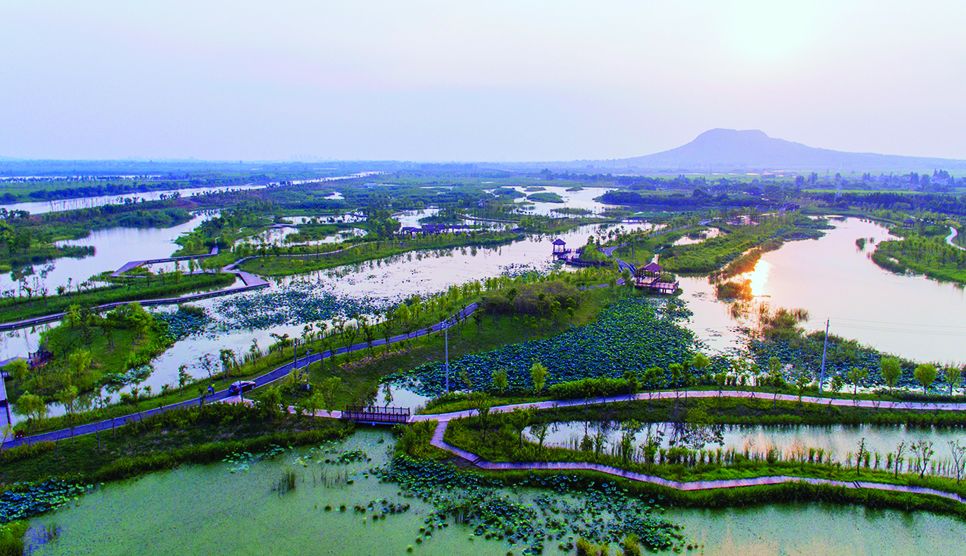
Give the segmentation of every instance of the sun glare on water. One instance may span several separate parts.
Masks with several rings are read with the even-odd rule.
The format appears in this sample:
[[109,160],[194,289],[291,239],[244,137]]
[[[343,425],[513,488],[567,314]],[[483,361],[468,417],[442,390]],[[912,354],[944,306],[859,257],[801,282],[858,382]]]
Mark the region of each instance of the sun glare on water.
[[752,271],[744,276],[749,280],[752,293],[755,297],[767,295],[767,284],[770,271],[772,265],[761,258]]

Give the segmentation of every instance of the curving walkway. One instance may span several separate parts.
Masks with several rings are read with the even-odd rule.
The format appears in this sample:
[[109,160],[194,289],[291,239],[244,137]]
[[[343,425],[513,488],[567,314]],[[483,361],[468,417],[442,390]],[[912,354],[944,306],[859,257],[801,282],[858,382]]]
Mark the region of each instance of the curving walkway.
[[594,471],[633,481],[652,484],[683,491],[692,491],[737,488],[795,483],[856,489],[867,489],[935,496],[966,504],[966,498],[955,493],[924,487],[862,481],[845,481],[780,475],[749,478],[683,482],[590,462],[490,462],[470,452],[451,445],[444,440],[445,432],[451,419],[440,419],[431,440],[431,445],[449,452],[481,469],[503,471],[515,470],[520,471],[542,470],[561,471]]
[[[498,413],[509,412],[515,409],[548,409],[608,404],[621,402],[660,399],[689,398],[715,398],[719,397],[772,400],[776,398],[774,394],[758,392],[726,390],[719,392],[715,390],[706,390],[683,391],[667,391],[645,392],[605,397],[565,400],[554,400],[505,405],[492,407],[489,411]],[[887,409],[921,411],[966,411],[966,403],[901,402],[866,400],[857,400],[838,398],[824,398],[812,396],[802,396],[802,403],[816,404],[840,407],[856,407],[874,409]],[[431,420],[448,421],[477,415],[477,410],[460,411],[436,414],[417,414],[410,419],[414,422]],[[799,402],[798,396],[789,394],[777,394],[777,400],[784,401]]]
[[199,260],[213,257],[219,254],[219,248],[215,245],[208,254],[197,255],[177,256],[143,260],[129,261],[111,274],[112,277],[119,277],[123,274],[129,271],[144,265],[193,260]]
[[[478,303],[472,303],[451,317],[430,326],[415,331],[386,338],[375,339],[371,344],[363,342],[301,357],[253,379],[257,388],[265,386],[286,377],[294,370],[304,368],[311,364],[334,356],[396,343],[420,337],[449,328],[473,314],[478,308]],[[23,438],[6,441],[2,444],[3,448],[38,442],[56,441],[107,430],[154,415],[175,409],[181,409],[208,402],[219,402],[237,398],[224,389],[209,395],[126,415],[39,434]],[[320,417],[337,418],[342,414],[334,412],[319,412]]]
[[954,226],[949,226],[950,231],[949,235],[945,239],[946,243],[953,247],[954,247],[960,250],[966,250],[966,248],[958,245],[954,241],[958,234],[958,231]]

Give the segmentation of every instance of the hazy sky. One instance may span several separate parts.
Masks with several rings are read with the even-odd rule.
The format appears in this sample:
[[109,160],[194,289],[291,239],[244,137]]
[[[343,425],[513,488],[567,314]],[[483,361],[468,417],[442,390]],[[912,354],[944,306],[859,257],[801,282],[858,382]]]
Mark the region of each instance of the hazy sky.
[[836,149],[966,158],[966,4],[961,0],[646,1],[488,0],[484,2],[403,0],[229,0],[0,0],[0,156],[63,158],[155,157],[159,158],[272,159],[552,160],[633,156],[674,147],[713,127],[758,128],[773,136]]

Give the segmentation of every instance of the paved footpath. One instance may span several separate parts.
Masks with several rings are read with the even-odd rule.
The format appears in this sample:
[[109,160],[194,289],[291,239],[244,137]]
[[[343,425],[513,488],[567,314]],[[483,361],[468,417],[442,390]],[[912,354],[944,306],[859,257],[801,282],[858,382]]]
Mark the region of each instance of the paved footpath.
[[[471,303],[452,317],[428,327],[408,333],[393,336],[388,339],[384,338],[375,339],[372,343],[362,342],[352,345],[305,356],[252,379],[257,388],[265,386],[286,377],[294,370],[304,368],[311,364],[333,356],[396,343],[425,336],[450,327],[472,315],[478,308],[478,303]],[[4,442],[1,447],[7,448],[30,443],[49,441],[57,441],[81,435],[110,430],[119,426],[171,410],[185,408],[205,403],[225,401],[237,397],[232,395],[225,389],[203,397],[193,398],[176,403],[100,421],[83,424],[72,428],[61,429]],[[339,418],[340,412],[326,412],[318,416]]]
[[[261,277],[236,268],[237,262],[221,269],[222,272],[233,274],[241,280],[242,286],[233,285],[217,290],[197,292],[174,297],[141,299],[135,299],[108,303],[95,306],[91,309],[99,312],[113,309],[120,306],[132,303],[138,303],[143,306],[156,306],[188,303],[205,299],[245,292],[266,287],[271,284]],[[0,331],[14,330],[61,320],[65,316],[65,311],[6,323],[0,323]],[[143,261],[134,261],[124,264],[115,274],[121,273],[144,264],[210,257],[217,254],[217,248],[213,248],[211,255],[206,255],[191,257],[175,257]]]
[[[590,462],[490,462],[475,454],[451,445],[444,440],[445,433],[450,421],[475,412],[458,412],[438,415],[439,419],[431,441],[432,445],[448,452],[482,469],[501,471],[515,470],[520,471],[540,470],[563,471],[594,471],[633,481],[653,484],[668,488],[685,491],[724,489],[792,483],[803,483],[852,489],[867,489],[937,496],[966,504],[966,498],[954,493],[923,487],[862,481],[844,481],[779,475],[749,478],[682,482]],[[512,411],[513,407],[537,404],[523,404],[514,406],[493,407],[493,411]],[[413,419],[417,421],[424,421],[430,419]],[[601,399],[596,403],[607,403]]]
[[[777,396],[773,394],[757,392],[725,390],[720,392],[713,390],[683,391],[678,392],[670,391],[648,392],[607,397],[564,400],[555,400],[495,406],[490,409],[491,412],[509,412],[515,409],[550,409],[554,408],[608,404],[639,400],[686,398],[714,398],[718,397],[772,400]],[[901,402],[845,399],[839,398],[824,398],[812,396],[802,396],[801,403],[818,404],[839,407],[859,407],[863,408],[926,411],[966,411],[966,403]],[[421,414],[412,416],[411,421],[425,421],[429,420],[446,421],[477,415],[477,410],[466,410],[454,412],[435,414]],[[776,400],[798,402],[799,396],[779,393]]]

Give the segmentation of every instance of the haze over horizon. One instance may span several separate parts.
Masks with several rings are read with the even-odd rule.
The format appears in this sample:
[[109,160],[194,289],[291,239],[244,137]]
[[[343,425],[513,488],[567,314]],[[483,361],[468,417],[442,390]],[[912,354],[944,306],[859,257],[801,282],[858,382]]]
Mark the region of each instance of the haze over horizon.
[[603,7],[578,4],[500,1],[473,7],[426,1],[401,4],[378,0],[324,6],[305,1],[192,3],[184,0],[135,5],[117,0],[95,0],[82,4],[42,0],[5,2],[0,13],[0,156],[21,158],[277,160],[558,161],[633,157],[678,147],[711,128],[760,129],[772,137],[845,151],[966,159],[966,106],[959,99],[966,80],[966,42],[959,37],[966,13],[954,0],[934,0],[918,3],[860,1],[787,6],[760,0],[647,5],[622,0]]

